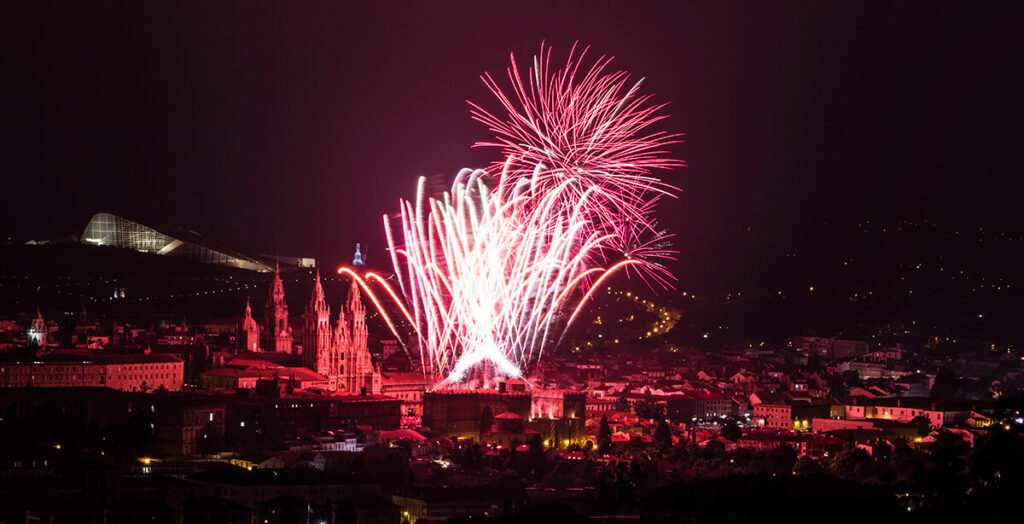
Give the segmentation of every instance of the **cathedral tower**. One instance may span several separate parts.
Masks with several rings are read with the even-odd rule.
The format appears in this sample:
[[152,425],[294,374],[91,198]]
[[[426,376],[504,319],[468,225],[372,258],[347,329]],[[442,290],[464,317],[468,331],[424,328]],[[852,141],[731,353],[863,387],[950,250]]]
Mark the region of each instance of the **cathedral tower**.
[[337,359],[333,355],[334,351],[330,321],[330,311],[325,299],[324,293],[318,269],[315,282],[309,305],[304,315],[304,328],[302,350],[303,366],[329,378],[333,384],[338,373],[336,363]]
[[280,277],[279,262],[275,267],[275,272],[270,291],[270,295],[266,304],[264,334],[264,351],[270,351],[288,353],[292,353],[292,332],[289,322],[288,308],[285,300],[283,283]]
[[337,351],[341,361],[341,375],[338,386],[338,390],[353,393],[360,393],[365,389],[368,394],[379,394],[381,390],[381,380],[379,371],[374,367],[367,345],[367,329],[365,321],[366,315],[357,282],[353,281],[349,293],[347,302],[339,317],[338,326],[335,332],[335,339],[339,346]]
[[259,351],[259,327],[252,315],[249,300],[247,299],[244,317],[239,325],[236,340],[236,346],[239,350],[250,351]]
[[361,244],[357,242],[353,262],[353,266],[365,266],[366,262],[365,261],[365,255],[361,251]]

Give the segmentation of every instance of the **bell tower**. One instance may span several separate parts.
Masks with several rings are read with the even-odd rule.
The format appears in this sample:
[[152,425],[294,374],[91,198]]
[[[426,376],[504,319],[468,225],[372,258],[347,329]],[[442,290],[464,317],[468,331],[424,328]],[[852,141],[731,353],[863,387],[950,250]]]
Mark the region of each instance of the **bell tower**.
[[283,282],[280,277],[279,262],[275,267],[275,272],[266,306],[264,334],[264,350],[277,352],[292,353],[292,332],[289,322],[288,308],[286,303]]

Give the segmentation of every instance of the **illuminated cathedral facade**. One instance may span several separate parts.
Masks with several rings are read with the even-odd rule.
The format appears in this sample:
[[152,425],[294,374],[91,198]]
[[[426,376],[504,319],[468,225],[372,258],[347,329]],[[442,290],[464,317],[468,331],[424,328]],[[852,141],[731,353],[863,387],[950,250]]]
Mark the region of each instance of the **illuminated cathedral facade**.
[[304,329],[302,345],[303,365],[327,378],[331,389],[339,392],[381,394],[381,374],[373,364],[367,344],[366,314],[358,286],[354,281],[351,285],[346,303],[341,307],[334,329],[330,323],[330,309],[327,305],[318,271],[314,288],[304,316]]
[[318,270],[310,301],[302,318],[303,326],[300,346],[293,344],[293,336],[279,268],[275,272],[266,306],[264,323],[261,327],[253,317],[250,305],[247,300],[244,316],[238,326],[236,340],[238,349],[251,352],[266,351],[292,354],[301,348],[302,365],[325,377],[331,391],[354,393],[381,394],[381,372],[373,364],[367,343],[366,310],[357,284],[353,282],[346,301],[341,307],[335,325],[331,326],[331,315]]

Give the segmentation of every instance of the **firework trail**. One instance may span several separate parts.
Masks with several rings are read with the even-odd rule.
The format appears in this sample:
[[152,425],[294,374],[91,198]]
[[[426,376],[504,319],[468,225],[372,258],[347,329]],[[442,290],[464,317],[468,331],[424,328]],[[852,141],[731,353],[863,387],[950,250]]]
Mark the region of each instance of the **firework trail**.
[[574,46],[564,68],[551,71],[550,49],[543,46],[523,78],[513,55],[507,72],[512,88],[508,95],[489,74],[481,78],[507,114],[502,119],[470,101],[472,117],[495,133],[496,140],[475,145],[499,149],[502,159],[485,169],[460,171],[448,192],[435,197],[426,194],[424,178],[419,181],[414,201],[401,201],[397,224],[385,215],[384,224],[399,289],[372,272],[363,278],[346,268],[341,269],[358,280],[400,340],[398,328],[370,287],[371,280],[390,297],[406,322],[416,331],[424,367],[445,377],[442,386],[470,383],[484,386],[503,377],[518,377],[561,337],[600,284],[615,272],[630,271],[652,286],[671,287],[672,276],[660,263],[674,255],[667,243],[668,236],[654,221],[653,212],[659,199],[677,191],[652,173],[683,164],[666,156],[665,147],[681,137],[647,129],[662,118],[662,105],[648,105],[650,95],[637,96],[640,82],[630,84],[626,71],[605,72],[612,58],[600,57],[586,71],[580,68],[587,49],[577,54]]

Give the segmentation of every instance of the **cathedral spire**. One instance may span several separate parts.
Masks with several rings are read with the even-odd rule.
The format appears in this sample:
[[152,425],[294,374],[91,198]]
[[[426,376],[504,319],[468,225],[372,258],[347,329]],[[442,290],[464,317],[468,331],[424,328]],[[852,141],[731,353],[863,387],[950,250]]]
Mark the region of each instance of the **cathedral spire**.
[[317,268],[314,285],[309,304],[304,315],[305,326],[302,343],[302,351],[303,365],[312,370],[330,379],[335,373],[332,368],[332,334],[330,326],[330,311],[326,303],[324,292],[320,277],[319,271]]
[[254,352],[259,350],[259,327],[253,317],[248,296],[247,298],[244,317],[238,327],[236,338],[237,348],[241,350],[250,351]]
[[356,242],[356,248],[353,260],[353,266],[365,266],[365,255],[361,251],[361,244]]
[[288,307],[285,301],[285,292],[280,273],[279,261],[275,265],[275,270],[265,311],[265,323],[264,334],[266,338],[264,349],[270,351],[288,353],[292,353],[292,332],[289,321]]
[[310,308],[318,311],[327,309],[324,291],[322,285],[319,270],[317,268],[314,286],[310,302]]
[[350,288],[347,305],[350,312],[365,312],[361,299],[360,291],[357,282],[353,279]]

